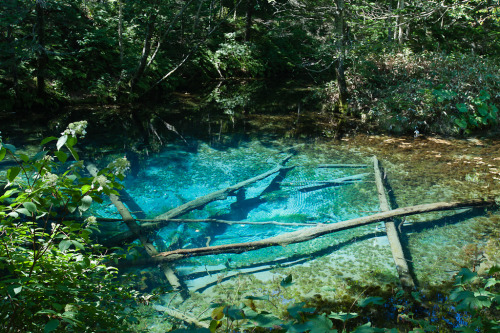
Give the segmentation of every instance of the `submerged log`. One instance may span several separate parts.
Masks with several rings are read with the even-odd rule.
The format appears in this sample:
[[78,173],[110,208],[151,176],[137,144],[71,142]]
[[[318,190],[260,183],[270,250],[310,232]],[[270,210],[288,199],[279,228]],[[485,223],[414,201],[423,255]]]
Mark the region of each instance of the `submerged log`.
[[[390,219],[385,222],[386,234],[387,234],[392,254],[394,260],[401,284],[404,289],[413,289],[415,285],[408,266],[394,221]],[[380,205],[380,209],[384,212],[390,211],[390,206],[388,202],[380,168],[379,162],[376,156],[373,156],[374,169],[375,173],[375,179]]]
[[225,253],[241,253],[253,250],[274,246],[285,246],[289,244],[304,242],[321,236],[335,232],[386,220],[392,218],[412,215],[429,212],[451,210],[459,208],[490,206],[496,205],[494,199],[485,200],[477,199],[460,202],[441,202],[405,207],[392,210],[368,216],[331,224],[320,224],[314,227],[283,234],[262,240],[253,242],[230,244],[199,248],[187,249],[181,249],[159,253],[155,257],[143,260],[138,260],[132,263],[127,261],[127,265],[148,265],[178,260],[190,257],[210,255]]
[[[264,173],[231,186],[208,194],[204,196],[195,199],[166,212],[158,216],[154,219],[160,221],[154,226],[149,226],[149,231],[162,228],[170,222],[166,221],[185,214],[193,210],[202,208],[213,201],[222,200],[226,199],[230,195],[232,195],[240,189],[252,184],[269,176],[284,170],[294,168],[284,166],[293,155],[288,155],[274,168]],[[118,245],[135,240],[137,238],[136,233],[132,230],[120,233],[110,238],[106,241],[106,245],[111,246]]]
[[289,155],[281,161],[276,167],[266,172],[259,175],[236,184],[195,199],[177,207],[158,216],[154,219],[165,220],[181,216],[193,210],[202,208],[213,201],[224,200],[229,196],[233,194],[240,189],[265,178],[286,168],[283,165],[294,155]]
[[171,308],[159,305],[153,305],[153,308],[158,311],[166,314],[170,316],[181,320],[189,324],[194,325],[198,327],[205,328],[209,328],[209,324],[205,323],[204,323],[193,317]]
[[318,168],[366,168],[369,166],[366,164],[321,164],[316,167]]
[[[237,224],[246,225],[268,225],[291,226],[314,226],[318,223],[291,223],[272,221],[262,221],[258,222],[246,221],[233,221],[217,219],[167,219],[163,220],[147,219],[138,219],[135,221],[141,222],[141,230],[144,232],[154,231],[162,228],[172,223],[217,223],[233,225]],[[125,243],[134,241],[137,237],[131,230],[124,232],[109,238],[105,241],[106,245],[111,244]],[[97,221],[110,222],[120,222],[124,219],[104,218],[97,218]]]
[[[120,199],[119,197],[114,194],[110,194],[109,197],[111,201],[118,211],[122,218],[125,223],[132,233],[138,237],[141,243],[149,256],[153,257],[159,254],[158,253],[154,245],[149,242],[145,234],[141,233],[141,228],[140,226],[133,217],[130,212]],[[165,276],[173,289],[177,290],[181,290],[181,284],[179,279],[172,268],[166,263],[163,263],[159,265]],[[97,167],[93,163],[88,163],[86,167],[89,173],[94,177],[96,177],[98,173]]]

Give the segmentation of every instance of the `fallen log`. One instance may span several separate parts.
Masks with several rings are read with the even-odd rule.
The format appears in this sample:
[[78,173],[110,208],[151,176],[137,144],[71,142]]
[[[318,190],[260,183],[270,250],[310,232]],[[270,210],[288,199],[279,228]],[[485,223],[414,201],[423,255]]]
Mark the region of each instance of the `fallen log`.
[[321,164],[316,167],[318,168],[366,168],[369,166],[366,164]]
[[[388,237],[389,243],[401,284],[404,289],[410,290],[414,288],[415,284],[411,275],[403,250],[395,224],[392,218],[385,222],[386,233]],[[390,211],[390,206],[387,199],[385,188],[383,183],[381,169],[377,157],[373,156],[374,169],[375,173],[375,179],[380,205],[380,209],[384,212]]]
[[209,328],[209,324],[208,323],[204,323],[193,317],[171,308],[159,305],[153,305],[153,308],[158,311],[166,314],[170,316],[181,320],[189,324],[194,325],[198,327],[205,328]]
[[342,185],[351,184],[354,182],[360,181],[366,176],[370,174],[368,173],[362,173],[364,174],[359,174],[351,176],[348,176],[340,178],[330,181],[319,181],[317,185],[308,186],[304,187],[298,189],[299,192],[309,192],[318,190],[334,186],[338,186]]
[[321,236],[335,232],[386,220],[392,218],[413,215],[423,213],[439,211],[451,210],[459,208],[471,207],[496,206],[495,199],[481,200],[483,199],[476,199],[460,202],[440,202],[429,204],[425,204],[400,208],[368,216],[331,224],[320,224],[314,227],[283,234],[262,240],[253,242],[230,244],[199,248],[174,250],[160,253],[154,257],[143,260],[137,260],[133,262],[127,262],[127,265],[147,265],[178,260],[190,257],[210,255],[225,253],[241,253],[253,250],[274,246],[285,246],[289,244],[304,242]]
[[[141,232],[141,227],[132,216],[130,212],[120,199],[119,197],[114,194],[110,194],[109,197],[111,201],[121,215],[123,220],[131,232],[138,237],[140,241],[147,253],[151,257],[155,256],[159,253],[154,246],[154,245],[149,242],[145,234]],[[177,290],[181,290],[181,284],[173,269],[166,263],[162,263],[160,266],[165,276],[173,289]],[[89,173],[94,177],[96,177],[98,173],[98,169],[94,164],[88,163],[86,167]]]
[[[228,196],[233,194],[240,189],[265,178],[271,175],[292,167],[286,167],[284,166],[293,155],[288,155],[274,168],[264,173],[231,186],[211,193],[188,202],[164,213],[154,218],[161,222],[157,224],[156,229],[166,226],[169,223],[164,221],[166,221],[185,214],[193,210],[201,208],[214,201],[226,199]],[[106,246],[114,246],[133,241],[137,238],[132,230],[123,232],[109,238],[106,242]],[[148,231],[152,231],[156,228],[150,226]]]
[[[217,223],[233,225],[237,224],[246,225],[268,225],[291,226],[314,226],[318,223],[291,223],[272,221],[263,221],[259,222],[245,221],[233,221],[217,219],[168,219],[164,220],[146,219],[136,219],[137,222],[141,222],[141,230],[144,232],[154,231],[164,227],[172,223]],[[134,241],[137,237],[133,232],[129,230],[109,238],[104,241],[105,245],[114,244],[126,243]],[[96,218],[97,221],[108,222],[120,222],[124,219],[112,218]]]
[[158,216],[154,219],[165,220],[181,216],[193,210],[202,208],[213,201],[224,200],[229,196],[234,194],[238,190],[249,185],[265,178],[286,168],[283,165],[294,155],[289,155],[281,161],[276,167],[266,172],[259,175],[236,184],[195,199],[177,207]]

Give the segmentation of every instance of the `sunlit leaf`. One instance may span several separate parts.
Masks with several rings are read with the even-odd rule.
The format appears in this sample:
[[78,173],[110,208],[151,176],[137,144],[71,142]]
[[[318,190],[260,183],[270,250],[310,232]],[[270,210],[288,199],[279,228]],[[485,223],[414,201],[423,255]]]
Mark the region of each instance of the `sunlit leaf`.
[[0,151],[0,160],[1,162],[4,158],[6,154],[6,150],[7,151],[5,148],[1,148]]
[[81,203],[81,204],[79,208],[80,211],[85,211],[89,209],[91,205],[92,201],[92,198],[88,195],[86,195],[82,198]]
[[57,140],[57,138],[53,136],[49,137],[48,137],[42,140],[40,144],[41,145],[43,146],[44,145],[49,142],[56,140]]
[[58,151],[59,150],[64,146],[64,145],[67,141],[68,140],[68,136],[66,135],[64,135],[62,136],[58,139],[56,146]]
[[34,203],[30,202],[23,202],[23,204],[22,204],[28,211],[32,213],[36,213],[37,209],[36,205]]
[[71,246],[72,242],[69,240],[62,240],[59,244],[59,249],[64,252],[65,251]]
[[9,182],[13,182],[13,181],[17,176],[22,168],[16,166],[8,169],[7,174],[7,180],[8,178]]

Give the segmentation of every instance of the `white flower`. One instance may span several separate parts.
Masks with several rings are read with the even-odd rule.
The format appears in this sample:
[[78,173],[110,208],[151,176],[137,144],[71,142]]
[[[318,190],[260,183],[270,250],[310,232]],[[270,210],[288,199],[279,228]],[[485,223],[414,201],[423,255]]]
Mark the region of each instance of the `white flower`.
[[105,188],[109,188],[107,184],[112,183],[103,175],[99,175],[95,177],[92,183],[93,186],[95,183],[99,184],[99,186],[97,190],[99,192],[103,190]]
[[55,186],[57,182],[58,178],[59,177],[55,174],[48,172],[46,172],[43,176],[43,180],[44,180],[46,185],[49,186]]
[[123,175],[130,167],[130,162],[124,157],[122,158],[119,158],[110,163],[107,167],[116,175],[122,174]]
[[70,123],[65,131],[60,134],[64,135],[68,135],[76,137],[78,135],[83,138],[84,137],[86,133],[87,121],[80,121],[78,122]]

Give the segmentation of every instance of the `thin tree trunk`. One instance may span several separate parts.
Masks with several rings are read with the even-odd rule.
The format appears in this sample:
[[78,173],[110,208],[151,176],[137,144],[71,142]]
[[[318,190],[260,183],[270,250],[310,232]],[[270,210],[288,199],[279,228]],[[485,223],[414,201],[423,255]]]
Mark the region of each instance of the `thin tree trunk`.
[[154,13],[149,16],[148,22],[146,30],[146,34],[144,40],[144,44],[142,54],[137,68],[133,77],[130,82],[130,91],[133,92],[137,84],[142,77],[144,73],[147,63],[147,61],[151,51],[151,44],[154,28],[155,23],[157,15],[158,14]]
[[122,66],[123,62],[124,55],[123,42],[123,7],[122,0],[118,0],[118,11],[119,9],[118,31],[120,58],[120,63]]
[[348,102],[347,104],[348,94],[345,73],[344,63],[345,59],[345,45],[346,41],[345,30],[345,4],[344,0],[336,0],[337,11],[336,24],[337,50],[338,54],[336,70],[336,78],[339,91],[339,109],[340,113],[348,113]]
[[[117,195],[112,194],[108,196],[115,207],[116,207],[123,220],[131,232],[132,231],[138,237],[141,243],[149,256],[154,257],[159,254],[156,249],[153,244],[150,243],[145,233],[142,232],[140,226],[132,216],[130,212]],[[181,290],[181,285],[179,279],[172,268],[166,263],[163,263],[159,266],[162,271],[170,284],[174,290]],[[87,169],[90,174],[95,177],[98,172],[97,168],[92,164],[88,164]],[[184,298],[185,295],[182,292],[181,295]]]
[[[414,289],[415,285],[408,266],[394,221],[391,219],[385,222],[385,227],[393,257],[402,287],[407,290]],[[374,156],[373,157],[376,184],[380,205],[381,211],[386,212],[390,210],[390,206],[386,196],[386,193],[382,178],[382,174],[380,168],[378,159]]]
[[402,45],[403,43],[404,32],[403,25],[403,17],[402,10],[404,9],[405,5],[404,0],[398,0],[397,8],[398,12],[397,17],[396,24],[394,32],[394,39],[397,40],[399,45]]
[[249,43],[251,36],[252,19],[253,9],[254,5],[253,0],[247,0],[246,16],[245,33],[244,40]]
[[46,76],[46,69],[48,58],[45,48],[45,17],[44,2],[41,0],[37,0],[36,3],[35,8],[37,16],[36,21],[37,47],[37,98],[44,98],[46,91]]
[[314,227],[283,234],[277,236],[254,242],[240,243],[189,249],[181,249],[159,253],[159,254],[152,258],[141,260],[137,260],[133,262],[128,261],[123,265],[151,265],[165,262],[169,262],[191,257],[211,255],[226,253],[240,253],[275,246],[285,246],[291,244],[303,242],[328,234],[357,227],[387,220],[396,217],[408,216],[422,213],[440,211],[451,210],[461,208],[472,207],[493,206],[497,204],[494,199],[483,200],[477,199],[460,202],[442,202],[412,206],[396,209],[367,216],[336,223],[319,225]]

